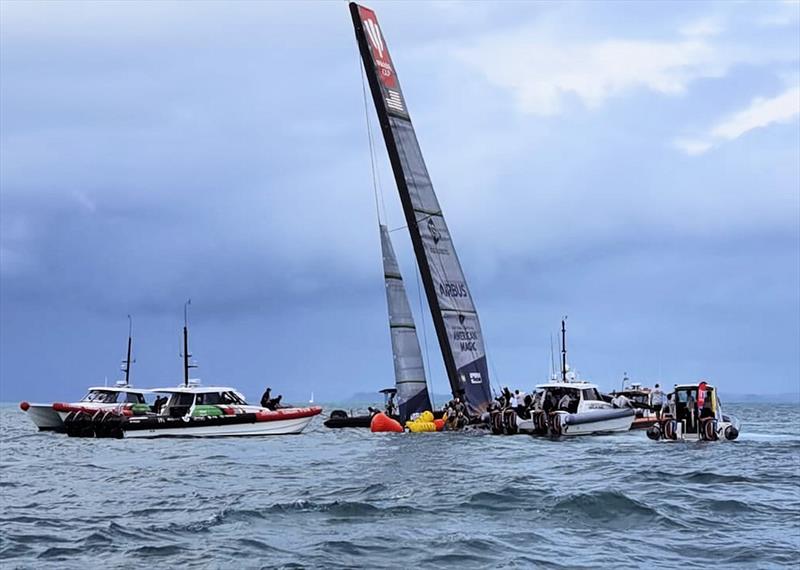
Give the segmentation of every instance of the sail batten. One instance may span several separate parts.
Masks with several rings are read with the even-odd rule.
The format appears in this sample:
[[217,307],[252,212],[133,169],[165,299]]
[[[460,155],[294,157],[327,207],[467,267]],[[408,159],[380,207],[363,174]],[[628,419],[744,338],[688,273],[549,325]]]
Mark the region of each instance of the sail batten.
[[358,44],[395,179],[443,359],[453,395],[463,397],[472,414],[484,412],[492,398],[483,338],[477,313],[423,158],[393,63],[374,11],[351,2],[350,8]]

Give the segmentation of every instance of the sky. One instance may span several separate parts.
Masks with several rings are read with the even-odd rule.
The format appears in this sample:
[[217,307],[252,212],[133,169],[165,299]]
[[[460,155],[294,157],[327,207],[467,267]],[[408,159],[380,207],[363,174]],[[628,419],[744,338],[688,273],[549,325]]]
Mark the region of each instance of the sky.
[[[90,386],[118,380],[131,314],[134,338],[133,383],[140,387],[177,384],[182,378],[180,342],[184,302],[190,298],[190,344],[203,383],[233,385],[255,400],[267,385],[290,401],[331,401],[394,384],[376,216],[389,225],[413,306],[434,392],[448,389],[428,310],[421,301],[414,259],[382,140],[376,144],[380,209],[376,211],[359,56],[345,2],[3,2],[0,6],[0,401],[75,400]],[[542,2],[538,3],[372,2],[391,52],[425,159],[480,315],[494,385],[529,389],[549,376],[551,337],[567,314],[570,365],[607,390],[619,386],[624,373],[647,384],[709,380],[724,393],[800,393],[800,2]],[[375,112],[369,100],[366,116],[376,131]]]

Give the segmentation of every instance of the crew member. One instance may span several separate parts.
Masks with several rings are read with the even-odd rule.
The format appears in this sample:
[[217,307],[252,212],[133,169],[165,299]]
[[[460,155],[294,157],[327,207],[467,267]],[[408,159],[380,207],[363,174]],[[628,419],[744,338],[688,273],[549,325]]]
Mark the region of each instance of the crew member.
[[386,409],[386,414],[390,416],[395,414],[396,405],[394,401],[395,393],[389,393],[388,399],[385,407]]
[[655,411],[658,421],[660,421],[662,416],[663,409],[666,403],[665,398],[664,392],[660,389],[660,385],[657,383],[654,387],[650,394],[650,405]]
[[262,396],[260,403],[263,408],[267,408],[269,407],[269,403],[271,399],[271,387],[267,387],[266,390]]

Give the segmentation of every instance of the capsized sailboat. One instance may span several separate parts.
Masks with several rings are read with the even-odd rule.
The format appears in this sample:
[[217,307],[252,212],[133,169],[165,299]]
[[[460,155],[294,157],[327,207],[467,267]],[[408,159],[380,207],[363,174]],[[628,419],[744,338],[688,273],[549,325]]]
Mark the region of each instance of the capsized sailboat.
[[400,270],[387,227],[381,224],[380,229],[383,258],[384,275],[397,393],[398,414],[402,424],[414,414],[433,410],[428,391],[422,355],[414,321]]
[[146,409],[147,405],[145,397],[146,391],[133,388],[130,384],[130,376],[132,361],[132,320],[129,314],[129,331],[126,356],[121,365],[121,370],[124,374],[124,378],[118,381],[112,386],[98,386],[90,387],[87,393],[80,401],[69,403],[58,402],[50,404],[40,404],[24,401],[20,403],[20,409],[24,411],[28,417],[40,431],[48,431],[63,432],[65,428],[64,423],[65,418],[72,412],[76,410],[85,410],[89,413],[94,413],[100,410],[125,409]]
[[[394,420],[402,424],[415,414],[432,410],[420,346],[413,317],[400,270],[387,227],[380,224],[380,230],[385,288],[395,376],[395,388],[382,390],[385,397],[384,411]],[[324,425],[330,428],[357,427],[370,428],[373,413],[355,416],[348,415],[344,410],[334,410]]]
[[350,10],[361,57],[386,146],[435,328],[452,394],[465,402],[471,416],[476,418],[487,410],[491,400],[490,381],[483,337],[476,309],[424,161],[393,63],[374,10],[350,2]]

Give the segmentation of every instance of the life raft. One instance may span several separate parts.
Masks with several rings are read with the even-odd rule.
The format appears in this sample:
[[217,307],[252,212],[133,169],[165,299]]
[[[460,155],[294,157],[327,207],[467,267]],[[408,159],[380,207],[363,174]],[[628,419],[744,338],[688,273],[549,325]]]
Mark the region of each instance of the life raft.
[[373,417],[370,424],[370,429],[372,433],[393,432],[401,433],[404,431],[402,425],[397,421],[389,417],[385,413],[381,412],[376,414]]

